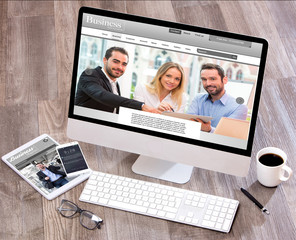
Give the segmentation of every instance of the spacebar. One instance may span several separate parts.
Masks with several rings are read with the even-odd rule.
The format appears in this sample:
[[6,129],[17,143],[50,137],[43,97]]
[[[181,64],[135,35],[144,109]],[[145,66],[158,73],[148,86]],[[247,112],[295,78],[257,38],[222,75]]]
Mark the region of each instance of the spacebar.
[[108,205],[111,207],[119,208],[120,209],[129,211],[137,213],[138,212],[145,213],[147,212],[147,208],[142,206],[133,205],[128,203],[120,202],[112,200],[109,200]]

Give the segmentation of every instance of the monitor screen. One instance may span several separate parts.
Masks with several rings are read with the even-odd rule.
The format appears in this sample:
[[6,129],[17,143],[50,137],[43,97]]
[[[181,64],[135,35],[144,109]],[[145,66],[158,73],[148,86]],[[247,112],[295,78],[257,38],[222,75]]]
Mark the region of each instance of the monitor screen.
[[[69,113],[68,134],[72,138],[122,150],[138,153],[147,156],[237,175],[245,175],[246,171],[236,174],[236,170],[225,170],[233,161],[217,164],[222,166],[222,171],[213,159],[214,167],[203,163],[204,159],[184,160],[169,155],[182,155],[181,151],[186,151],[189,159],[191,149],[201,149],[219,155],[226,153],[226,162],[231,154],[250,157],[251,153],[267,51],[267,43],[264,39],[154,19],[97,9],[82,7],[79,13]],[[155,145],[161,147],[164,143],[166,147],[162,155]],[[72,126],[73,121],[82,125]],[[107,139],[111,133],[113,138]],[[144,146],[148,141],[150,146]]]

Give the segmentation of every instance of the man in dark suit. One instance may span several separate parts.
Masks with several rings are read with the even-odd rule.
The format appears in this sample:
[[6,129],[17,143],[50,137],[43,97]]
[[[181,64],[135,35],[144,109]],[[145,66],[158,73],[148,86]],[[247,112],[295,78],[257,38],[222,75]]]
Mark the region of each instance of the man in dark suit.
[[66,174],[62,171],[58,170],[60,169],[60,167],[54,166],[44,167],[46,166],[41,163],[36,164],[36,166],[41,171],[37,172],[37,175],[42,182],[45,187],[50,189],[54,187],[59,188],[69,182],[67,181],[69,180],[65,179]]
[[120,96],[120,89],[116,79],[123,75],[126,69],[128,62],[128,54],[126,50],[122,48],[118,47],[112,47],[107,50],[103,59],[104,66],[103,68],[99,66],[94,69],[88,69],[83,72],[80,77],[77,89],[75,100],[75,105],[96,109],[109,112],[114,112],[118,113],[120,106],[150,112],[157,113],[161,113],[156,109],[151,107],[142,102]]

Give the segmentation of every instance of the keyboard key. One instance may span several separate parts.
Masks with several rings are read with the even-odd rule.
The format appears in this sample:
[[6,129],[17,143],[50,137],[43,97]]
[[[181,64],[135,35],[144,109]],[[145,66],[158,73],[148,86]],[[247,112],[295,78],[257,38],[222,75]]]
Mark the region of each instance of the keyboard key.
[[192,223],[195,224],[199,223],[198,222],[198,220],[199,219],[196,218],[192,219]]
[[176,214],[169,212],[167,214],[166,212],[166,217],[170,219],[175,219],[176,215]]
[[229,209],[228,212],[229,214],[233,215],[235,211],[233,209]]
[[147,212],[147,208],[142,206],[138,206],[133,204],[123,203],[124,202],[110,200],[108,204],[111,206],[117,207],[121,209],[124,209],[133,211],[137,211],[142,213],[146,213]]
[[94,185],[98,184],[97,183],[97,181],[93,180],[89,180],[89,184]]
[[221,212],[226,213],[227,212],[227,208],[223,207],[222,206]]
[[158,205],[157,204],[156,209],[161,210],[163,209],[163,206],[162,205]]
[[222,228],[222,224],[220,223],[216,223],[215,228],[220,229]]
[[82,192],[85,194],[90,194],[91,192],[91,190],[86,189]]
[[194,215],[194,213],[192,212],[188,212],[187,216],[192,218]]
[[187,198],[189,200],[193,200],[193,195],[188,195]]
[[102,198],[101,198],[97,201],[102,204],[107,204],[108,203],[108,199]]
[[223,207],[228,208],[229,207],[229,203],[225,202],[223,205]]
[[158,216],[163,217],[165,216],[166,212],[164,211],[159,210],[157,213]]
[[163,209],[165,211],[173,213],[177,213],[178,208],[177,210],[177,208],[173,208],[168,206],[164,206]]
[[211,215],[213,211],[211,210],[207,210],[206,213],[207,215]]
[[209,210],[213,210],[214,209],[214,205],[209,205],[208,208]]
[[110,194],[104,194],[104,198],[108,199],[112,196]]
[[205,204],[203,203],[199,203],[198,206],[198,208],[204,208]]
[[232,209],[235,209],[236,208],[236,204],[232,204],[234,203],[230,204],[230,206],[228,206]]
[[80,200],[85,201],[89,201],[89,200],[91,196],[89,195],[83,194],[80,196]]
[[230,220],[226,219],[223,224],[223,225],[222,229],[226,231],[227,230],[229,229],[231,222]]
[[95,202],[97,202],[99,198],[100,197],[96,197],[92,196],[90,199],[90,201]]
[[180,198],[184,197],[183,196],[183,194],[179,192],[175,192],[174,196]]
[[103,192],[99,192],[98,195],[98,197],[102,198],[102,196],[103,198],[105,194]]
[[209,227],[210,225],[210,221],[206,220],[203,220],[202,225],[206,227]]
[[150,209],[146,212],[149,214],[156,215],[157,211],[156,209]]
[[92,185],[88,185],[87,183],[86,188],[87,189],[92,190],[96,190],[96,186]]
[[97,196],[97,192],[96,191],[92,191],[90,195],[95,196]]

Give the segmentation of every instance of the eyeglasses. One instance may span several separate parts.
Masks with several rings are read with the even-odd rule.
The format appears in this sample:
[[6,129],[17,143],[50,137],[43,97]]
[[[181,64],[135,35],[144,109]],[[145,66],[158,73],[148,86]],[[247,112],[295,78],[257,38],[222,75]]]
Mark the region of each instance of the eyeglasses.
[[84,227],[90,230],[92,230],[96,228],[100,229],[100,225],[103,221],[102,219],[91,212],[87,210],[80,209],[76,204],[70,201],[64,199],[61,201],[61,205],[57,209],[62,216],[67,218],[71,218],[77,213],[81,214],[80,215],[80,224]]

